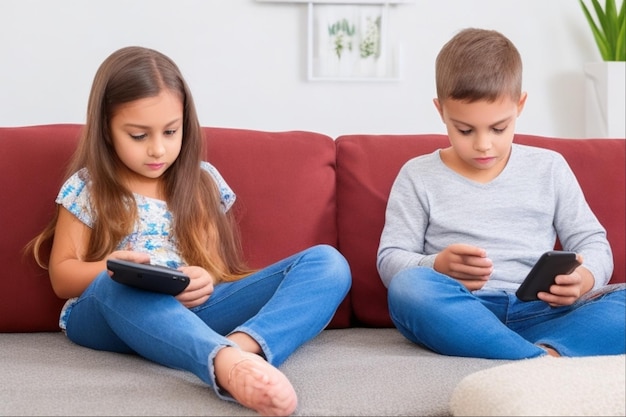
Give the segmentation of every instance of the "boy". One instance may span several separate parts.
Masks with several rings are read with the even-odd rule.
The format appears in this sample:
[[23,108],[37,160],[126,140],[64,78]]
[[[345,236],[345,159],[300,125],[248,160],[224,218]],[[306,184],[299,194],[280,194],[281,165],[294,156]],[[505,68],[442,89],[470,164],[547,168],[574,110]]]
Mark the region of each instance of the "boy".
[[[560,356],[612,355],[625,353],[625,285],[607,286],[613,267],[611,250],[604,229],[590,209],[572,172],[562,156],[549,150],[513,144],[515,123],[524,106],[527,96],[522,90],[522,61],[512,42],[497,31],[470,28],[461,31],[442,47],[436,61],[437,98],[433,102],[446,127],[451,146],[408,161],[401,169],[391,190],[378,252],[377,267],[388,292],[390,315],[398,330],[411,341],[441,354],[496,359],[521,359],[547,355]],[[539,292],[537,301],[524,302],[516,298],[515,291],[541,254],[553,249],[557,236],[565,250],[576,252],[582,264],[569,275],[558,275],[549,292]]]

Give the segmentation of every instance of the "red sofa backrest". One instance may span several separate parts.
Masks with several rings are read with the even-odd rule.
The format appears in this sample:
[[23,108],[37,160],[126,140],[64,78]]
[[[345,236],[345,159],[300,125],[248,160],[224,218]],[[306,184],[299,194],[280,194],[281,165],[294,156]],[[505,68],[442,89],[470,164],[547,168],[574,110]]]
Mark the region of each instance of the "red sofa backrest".
[[[376,271],[376,252],[384,221],[384,213],[390,187],[401,166],[410,158],[449,145],[444,135],[345,135],[334,141],[328,136],[310,132],[266,132],[240,129],[208,128],[204,129],[208,142],[207,159],[219,169],[239,197],[235,209],[239,220],[244,249],[252,266],[263,266],[306,247],[319,243],[326,243],[339,248],[349,261],[353,276],[352,292],[341,305],[328,327],[339,328],[354,325],[392,327],[387,310],[386,291]],[[4,267],[0,283],[0,332],[58,331],[58,315],[64,301],[54,296],[46,272],[21,253],[24,245],[44,227],[55,209],[54,201],[66,169],[66,165],[77,143],[82,125],[57,124],[36,126],[0,128],[0,189],[3,193],[0,208],[0,264]],[[518,134],[515,142],[547,147],[561,152],[569,162],[578,178],[590,204],[607,230],[615,258],[615,269],[612,282],[624,282],[626,273],[625,212],[625,141],[618,139],[556,139]]]
[[[392,326],[387,307],[387,291],[381,281],[376,268],[376,253],[384,222],[386,203],[391,186],[401,166],[410,158],[449,146],[447,136],[434,134],[418,135],[344,135],[336,139],[337,153],[337,213],[340,251],[344,254],[351,266],[353,282],[351,292],[351,303],[356,324],[379,327]],[[625,282],[626,275],[625,210],[625,141],[621,139],[560,139],[518,134],[514,142],[544,147],[558,151],[566,158],[578,179],[591,207],[607,230],[614,256],[615,268],[611,282]]]

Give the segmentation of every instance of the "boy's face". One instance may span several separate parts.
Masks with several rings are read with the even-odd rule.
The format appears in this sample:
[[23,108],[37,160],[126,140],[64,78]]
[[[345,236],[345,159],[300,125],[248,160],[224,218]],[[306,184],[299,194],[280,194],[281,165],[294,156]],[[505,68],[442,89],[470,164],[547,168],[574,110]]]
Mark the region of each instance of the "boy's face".
[[488,181],[496,177],[502,170],[507,163],[515,131],[515,122],[523,109],[527,93],[523,93],[519,101],[515,101],[506,96],[492,102],[484,100],[473,102],[469,102],[450,99],[440,102],[437,98],[433,101],[447,129],[451,147],[442,153],[443,162],[457,172],[471,179],[479,181]]

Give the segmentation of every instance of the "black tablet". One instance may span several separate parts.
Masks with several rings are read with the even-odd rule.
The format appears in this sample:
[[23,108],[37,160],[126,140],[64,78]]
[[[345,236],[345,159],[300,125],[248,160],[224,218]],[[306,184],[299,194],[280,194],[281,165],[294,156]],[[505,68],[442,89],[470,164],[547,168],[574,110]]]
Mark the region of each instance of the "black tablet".
[[191,281],[188,276],[177,270],[162,266],[136,263],[117,259],[109,259],[107,262],[107,269],[113,272],[112,279],[120,283],[145,290],[153,291],[167,294],[176,295],[183,291]]
[[538,292],[549,292],[550,286],[554,284],[554,280],[557,275],[566,275],[571,273],[574,269],[580,265],[576,257],[576,252],[560,251],[548,251],[540,257],[518,289],[516,295],[521,301],[529,301],[538,300],[537,295]]

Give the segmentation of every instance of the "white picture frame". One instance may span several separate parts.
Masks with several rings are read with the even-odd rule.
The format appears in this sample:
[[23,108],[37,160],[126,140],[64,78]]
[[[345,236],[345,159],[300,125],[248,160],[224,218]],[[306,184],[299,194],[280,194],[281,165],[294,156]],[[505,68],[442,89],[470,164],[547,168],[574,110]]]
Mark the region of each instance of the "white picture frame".
[[258,2],[277,3],[307,3],[307,80],[312,81],[399,81],[401,77],[402,46],[392,36],[393,32],[389,17],[390,5],[414,3],[415,0],[257,0]]
[[389,5],[380,3],[358,4],[314,4],[310,2],[308,8],[307,77],[309,81],[396,81],[400,79],[400,51],[398,46],[391,43],[389,37]]

